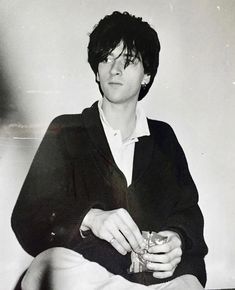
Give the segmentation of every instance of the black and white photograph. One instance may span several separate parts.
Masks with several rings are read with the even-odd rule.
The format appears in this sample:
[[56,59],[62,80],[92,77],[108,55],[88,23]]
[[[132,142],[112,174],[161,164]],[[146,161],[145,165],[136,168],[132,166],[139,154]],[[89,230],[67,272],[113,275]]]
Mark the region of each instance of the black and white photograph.
[[40,0],[0,0],[0,204],[1,221],[0,254],[0,290],[145,290],[216,290],[235,289],[235,194],[235,129],[235,0],[149,0],[143,1],[125,0]]

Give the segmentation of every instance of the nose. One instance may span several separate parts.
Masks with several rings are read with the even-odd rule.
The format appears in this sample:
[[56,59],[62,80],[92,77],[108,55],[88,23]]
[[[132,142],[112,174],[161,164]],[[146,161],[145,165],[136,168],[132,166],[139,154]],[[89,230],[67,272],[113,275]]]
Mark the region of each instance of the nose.
[[115,59],[112,63],[111,70],[110,68],[110,73],[113,75],[121,75],[124,68],[123,64],[120,59]]

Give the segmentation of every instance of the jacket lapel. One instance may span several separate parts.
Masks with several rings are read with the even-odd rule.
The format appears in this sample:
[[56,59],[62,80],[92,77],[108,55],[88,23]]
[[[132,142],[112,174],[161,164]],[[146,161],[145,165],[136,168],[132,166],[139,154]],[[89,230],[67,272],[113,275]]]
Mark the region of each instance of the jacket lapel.
[[111,151],[108,144],[103,127],[100,120],[98,109],[98,102],[95,102],[90,108],[86,108],[82,113],[82,117],[84,125],[86,129],[90,139],[95,146],[96,148],[103,157],[111,162],[114,162]]
[[150,130],[150,136],[145,136],[137,138],[140,140],[135,144],[135,149],[133,167],[133,174],[132,178],[133,182],[134,182],[141,177],[148,168],[151,162],[153,153],[154,145],[154,140],[153,136]]
[[102,124],[100,118],[98,108],[98,102],[96,102],[89,108],[85,109],[82,113],[82,117],[84,125],[91,141],[93,145],[91,150],[95,159],[99,164],[97,164],[102,171],[103,169],[103,173],[106,177],[108,172],[113,175],[114,171],[118,172],[123,178],[123,174],[118,167],[115,162],[108,143]]

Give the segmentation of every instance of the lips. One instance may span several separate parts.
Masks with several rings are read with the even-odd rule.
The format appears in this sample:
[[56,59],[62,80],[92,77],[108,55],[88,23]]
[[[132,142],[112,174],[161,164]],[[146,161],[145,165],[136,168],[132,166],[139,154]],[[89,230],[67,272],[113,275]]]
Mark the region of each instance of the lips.
[[107,83],[110,85],[112,85],[117,86],[115,85],[120,86],[124,85],[120,82],[117,82],[111,81]]

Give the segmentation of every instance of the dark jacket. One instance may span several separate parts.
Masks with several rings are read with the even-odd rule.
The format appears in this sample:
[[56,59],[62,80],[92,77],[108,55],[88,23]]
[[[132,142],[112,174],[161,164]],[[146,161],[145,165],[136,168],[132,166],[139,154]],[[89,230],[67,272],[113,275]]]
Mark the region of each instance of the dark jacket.
[[30,254],[34,256],[46,249],[56,246],[63,246],[74,250],[82,254],[85,258],[99,263],[112,273],[119,274],[132,281],[147,285],[167,281],[153,278],[151,273],[127,274],[127,269],[130,264],[130,254],[123,256],[116,251],[109,243],[96,237],[91,232],[84,240],[80,235],[79,228],[84,217],[91,207],[106,210],[124,208],[128,211],[141,230],[150,230],[154,231],[169,230],[176,231],[181,236],[183,243],[183,253],[182,260],[176,269],[173,278],[183,274],[194,274],[204,286],[206,277],[204,258],[208,250],[203,237],[203,217],[198,206],[198,193],[190,174],[184,154],[171,127],[165,123],[158,121],[148,120],[151,136],[140,137],[135,147],[132,184],[128,187],[124,176],[115,163],[105,136],[98,112],[97,102],[92,107],[84,110],[82,114],[58,116],[50,125],[35,156],[14,209],[12,217],[12,227],[23,248]]

